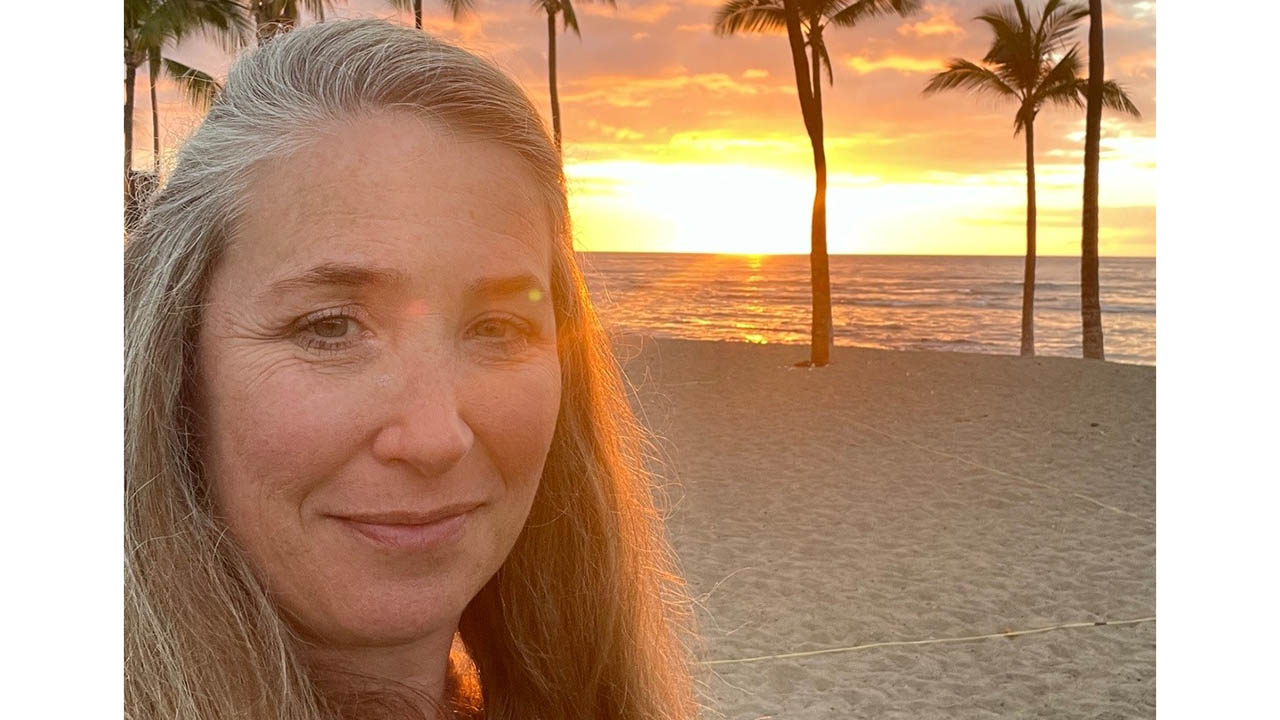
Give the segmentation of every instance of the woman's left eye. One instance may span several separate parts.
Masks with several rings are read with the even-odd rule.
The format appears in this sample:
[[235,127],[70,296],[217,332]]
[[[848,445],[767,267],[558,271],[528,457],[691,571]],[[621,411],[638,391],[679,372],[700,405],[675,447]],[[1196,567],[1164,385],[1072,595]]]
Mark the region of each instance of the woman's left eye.
[[506,345],[524,343],[535,334],[534,329],[527,324],[514,318],[496,317],[482,319],[472,326],[471,333],[475,336],[488,341]]

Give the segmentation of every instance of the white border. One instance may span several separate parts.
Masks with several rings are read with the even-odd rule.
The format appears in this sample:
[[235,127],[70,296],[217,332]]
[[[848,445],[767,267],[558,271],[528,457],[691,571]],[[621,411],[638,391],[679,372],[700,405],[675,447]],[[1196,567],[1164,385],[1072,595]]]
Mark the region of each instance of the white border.
[[1158,124],[1158,508],[1158,709],[1167,718],[1258,717],[1263,709],[1274,712],[1275,648],[1276,513],[1280,503],[1274,459],[1278,424],[1272,414],[1277,401],[1274,359],[1276,268],[1280,238],[1274,228],[1277,149],[1276,115],[1263,100],[1271,94],[1262,69],[1274,65],[1274,29],[1280,21],[1275,3],[1258,3],[1210,12],[1187,3],[1163,3],[1158,21],[1158,96],[1162,102]]
[[122,713],[122,404],[121,357],[122,129],[121,4],[83,2],[56,10],[50,3],[12,3],[5,6],[6,96],[5,278],[0,288],[5,300],[5,412],[3,488],[6,608],[5,697],[2,714],[8,717],[111,717]]

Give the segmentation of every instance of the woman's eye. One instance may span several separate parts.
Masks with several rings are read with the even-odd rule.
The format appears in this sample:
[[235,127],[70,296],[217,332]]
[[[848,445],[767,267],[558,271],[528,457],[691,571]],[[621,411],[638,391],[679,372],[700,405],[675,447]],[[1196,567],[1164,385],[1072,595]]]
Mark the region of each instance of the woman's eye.
[[346,336],[352,323],[351,318],[339,317],[328,318],[314,322],[310,327],[317,336],[325,338],[340,338]]
[[343,308],[330,309],[301,320],[295,337],[298,343],[307,350],[326,351],[335,351],[344,349],[356,343],[364,333],[364,327]]
[[476,328],[476,334],[482,337],[503,338],[511,334],[518,334],[518,330],[509,322],[496,319],[489,319],[480,322]]
[[526,323],[515,319],[503,318],[487,318],[476,323],[472,329],[472,334],[483,340],[506,347],[510,347],[524,344],[537,332]]

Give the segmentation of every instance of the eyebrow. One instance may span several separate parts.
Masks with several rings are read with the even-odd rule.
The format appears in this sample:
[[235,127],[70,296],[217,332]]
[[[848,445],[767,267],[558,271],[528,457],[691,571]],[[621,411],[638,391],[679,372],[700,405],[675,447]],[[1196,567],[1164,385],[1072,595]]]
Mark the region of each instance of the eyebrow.
[[[298,275],[275,281],[268,288],[266,295],[276,295],[322,287],[339,287],[354,288],[372,286],[406,286],[410,284],[409,275],[399,270],[339,262],[329,262],[315,266]],[[542,282],[533,274],[524,273],[516,275],[480,278],[469,284],[465,292],[470,296],[491,297],[506,297],[516,295],[526,295],[534,289],[546,297],[547,291]]]
[[268,295],[277,295],[292,291],[305,290],[320,287],[346,287],[351,288],[375,285],[407,285],[409,281],[407,274],[394,269],[373,267],[341,262],[331,262],[318,265],[298,275],[282,279],[272,283],[267,292]]
[[482,278],[472,282],[467,289],[467,294],[472,296],[495,297],[503,297],[515,295],[526,295],[531,291],[538,291],[544,298],[548,294],[546,289],[538,278],[531,274],[525,273],[511,276]]

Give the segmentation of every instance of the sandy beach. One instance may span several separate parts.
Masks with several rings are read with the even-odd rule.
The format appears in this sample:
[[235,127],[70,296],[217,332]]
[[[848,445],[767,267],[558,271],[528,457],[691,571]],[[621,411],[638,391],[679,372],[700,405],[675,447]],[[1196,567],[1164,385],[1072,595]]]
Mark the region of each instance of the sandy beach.
[[[670,532],[697,606],[706,672],[706,718],[1147,718],[1155,716],[1155,368],[1078,360],[836,348],[831,367],[814,370],[791,366],[808,355],[805,347],[654,339],[626,335],[616,341],[639,407],[667,459]],[[962,638],[1072,626],[1011,636]]]

